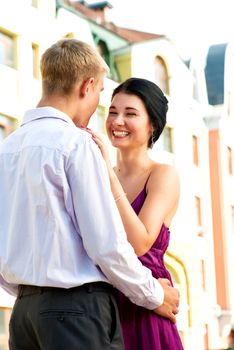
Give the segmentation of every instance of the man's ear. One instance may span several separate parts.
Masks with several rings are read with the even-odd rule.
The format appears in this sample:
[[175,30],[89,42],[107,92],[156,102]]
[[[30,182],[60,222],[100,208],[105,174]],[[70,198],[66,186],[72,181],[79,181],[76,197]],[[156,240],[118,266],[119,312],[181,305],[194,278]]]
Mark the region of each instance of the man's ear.
[[90,78],[89,78],[86,80],[84,80],[81,86],[80,91],[82,97],[85,97],[88,93],[91,87],[93,87],[94,83],[94,78],[92,77]]

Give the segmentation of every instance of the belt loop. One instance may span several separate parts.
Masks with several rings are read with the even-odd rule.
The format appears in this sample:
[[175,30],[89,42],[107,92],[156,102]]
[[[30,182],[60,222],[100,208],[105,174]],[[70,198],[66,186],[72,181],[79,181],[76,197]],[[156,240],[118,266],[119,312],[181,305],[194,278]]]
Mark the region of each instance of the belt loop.
[[92,293],[93,291],[93,287],[92,283],[89,283],[87,286],[87,291],[88,293]]
[[23,291],[23,287],[20,285],[18,285],[18,298],[21,299],[22,297]]

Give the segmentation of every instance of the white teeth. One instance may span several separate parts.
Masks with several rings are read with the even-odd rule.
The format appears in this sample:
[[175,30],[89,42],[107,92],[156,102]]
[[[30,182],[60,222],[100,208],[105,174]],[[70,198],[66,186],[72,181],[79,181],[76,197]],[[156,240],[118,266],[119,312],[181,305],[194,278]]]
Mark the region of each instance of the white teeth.
[[114,136],[121,137],[123,137],[129,135],[129,133],[125,131],[114,131],[112,132]]

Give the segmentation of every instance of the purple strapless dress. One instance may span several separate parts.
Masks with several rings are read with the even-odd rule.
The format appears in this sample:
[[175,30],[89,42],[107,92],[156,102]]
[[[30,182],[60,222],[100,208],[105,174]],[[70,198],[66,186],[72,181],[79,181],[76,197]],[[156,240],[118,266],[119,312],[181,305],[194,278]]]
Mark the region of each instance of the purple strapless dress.
[[[123,334],[124,338],[125,350],[183,350],[183,346],[176,326],[171,321],[156,314],[154,312],[138,306],[134,304],[120,292],[117,293],[117,298]],[[155,242],[148,252],[143,256],[139,258],[143,265],[147,266],[152,272],[153,276],[157,278],[168,278],[171,282],[171,277],[169,272],[164,265],[163,258],[169,243],[169,239],[170,233],[168,228],[164,225],[163,225]],[[146,183],[144,188],[133,202],[132,207],[138,215],[146,197]]]

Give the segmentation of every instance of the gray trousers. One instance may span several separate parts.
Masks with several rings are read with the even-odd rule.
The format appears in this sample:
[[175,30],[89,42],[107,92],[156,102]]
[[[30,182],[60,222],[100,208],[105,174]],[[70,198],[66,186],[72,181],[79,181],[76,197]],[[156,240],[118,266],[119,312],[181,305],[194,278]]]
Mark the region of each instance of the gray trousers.
[[48,287],[22,286],[19,287],[19,295],[15,302],[12,313],[9,326],[9,349],[14,350],[120,350],[124,349],[120,323],[114,292],[114,288],[108,284],[103,282],[87,283],[80,287],[68,289],[64,289]]

